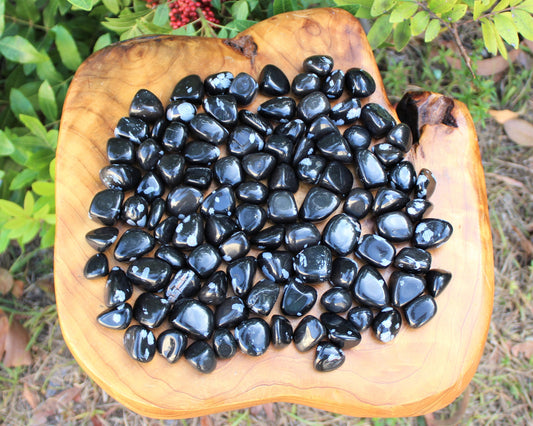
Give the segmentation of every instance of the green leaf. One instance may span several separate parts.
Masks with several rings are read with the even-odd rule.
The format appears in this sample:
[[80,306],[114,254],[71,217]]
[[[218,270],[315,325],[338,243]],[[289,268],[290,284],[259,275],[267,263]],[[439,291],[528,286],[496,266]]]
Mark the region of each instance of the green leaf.
[[10,36],[0,39],[0,52],[8,59],[12,61],[25,64],[28,63],[37,63],[45,61],[49,57],[45,54],[41,53],[26,39],[18,35]]
[[524,2],[517,6],[517,9],[521,10],[525,10],[527,12],[531,14],[533,14],[533,0],[525,0]]
[[26,96],[19,90],[15,88],[10,90],[10,106],[13,113],[17,118],[21,114],[35,116],[37,115],[33,106]]
[[518,31],[525,38],[529,40],[533,40],[533,18],[530,14],[523,10],[517,9],[512,12],[513,17],[513,21]]
[[54,180],[55,182],[55,170],[56,160],[55,158],[50,162],[49,169],[49,174],[53,182]]
[[15,150],[15,148],[13,144],[3,130],[0,130],[0,157],[4,156],[8,156],[12,154]]
[[23,114],[19,114],[19,119],[31,132],[34,135],[47,142],[47,133],[46,129],[39,119],[35,117]]
[[167,3],[162,3],[164,4],[159,4],[155,10],[153,21],[154,24],[160,26],[164,26],[168,24],[169,22],[169,7]]
[[403,50],[408,43],[411,37],[411,31],[409,21],[406,20],[400,23],[395,27],[393,35],[394,45],[396,50],[399,51]]
[[22,245],[26,244],[33,240],[35,238],[39,231],[41,227],[39,222],[37,221],[31,221],[25,229],[21,239]]
[[82,61],[81,57],[73,37],[67,29],[61,25],[55,25],[52,29],[55,34],[55,42],[60,56],[63,63],[69,70],[74,71],[78,68]]
[[374,23],[369,32],[367,36],[370,44],[373,49],[379,47],[382,43],[386,41],[392,31],[393,25],[389,20],[389,15],[383,15],[378,18]]
[[45,181],[37,181],[32,184],[32,190],[37,194],[41,196],[53,196],[55,193],[55,187],[54,183]]
[[500,0],[496,6],[492,9],[492,12],[498,12],[503,10],[508,7],[510,3],[509,0]]
[[[274,0],[273,5],[273,14],[275,15],[295,10],[296,8],[294,2],[291,0]],[[237,18],[236,16],[236,19],[245,19],[243,18]]]
[[48,120],[53,121],[57,119],[58,110],[54,92],[49,82],[45,80],[41,85],[38,92],[38,100],[40,109]]
[[426,43],[430,42],[435,39],[438,35],[441,27],[440,26],[440,22],[438,19],[435,19],[431,20],[426,30],[424,39]]
[[41,237],[41,241],[40,242],[41,248],[46,248],[50,247],[54,245],[55,231],[55,226],[50,226],[44,233]]
[[233,17],[237,20],[244,20],[248,17],[249,11],[248,3],[244,0],[238,0],[232,5],[231,9]]
[[46,61],[41,62],[36,65],[36,70],[37,74],[41,80],[48,80],[51,84],[55,84],[59,83],[63,81],[63,76],[56,70],[54,65],[49,57]]
[[410,18],[417,12],[418,8],[418,4],[413,2],[401,2],[396,5],[391,14],[390,18],[390,22],[394,23],[398,23]]
[[420,34],[425,30],[428,25],[430,18],[430,14],[426,11],[420,11],[411,18],[411,32],[413,36]]
[[26,214],[26,215],[31,216],[34,207],[35,201],[35,199],[32,192],[27,190],[24,200],[23,204],[23,208]]
[[115,15],[119,13],[120,9],[120,4],[119,0],[102,0],[102,2],[107,9],[112,13],[115,14]]
[[107,46],[112,43],[111,34],[109,33],[105,33],[99,37],[95,43],[94,47],[93,52],[95,52]]
[[91,0],[68,0],[68,2],[77,7],[83,10],[89,11],[91,10],[93,5],[93,1]]
[[25,212],[21,206],[11,201],[0,199],[0,211],[2,211],[7,214],[13,217],[21,217],[25,216]]
[[508,53],[504,43],[501,37],[495,29],[496,39],[498,50],[503,58],[507,60],[508,58]]
[[243,31],[248,28],[257,23],[257,21],[247,20],[234,20],[226,25],[227,30],[233,31],[232,30],[239,32]]
[[428,2],[428,6],[431,11],[432,12],[436,14],[442,14],[447,12],[451,10],[456,2],[458,1],[456,0],[431,0]]
[[481,25],[482,33],[484,44],[488,51],[493,55],[497,55],[497,50],[496,31],[493,23],[485,18],[481,18]]
[[17,174],[11,182],[9,189],[11,191],[23,188],[25,188],[30,185],[30,183],[36,179],[38,175],[38,171],[26,169],[21,172]]
[[481,15],[485,12],[492,7],[492,5],[498,0],[475,0],[473,10],[473,18],[474,20],[478,20]]
[[3,34],[5,25],[5,0],[0,0],[0,35]]
[[450,11],[445,14],[443,14],[443,19],[449,22],[456,22],[460,20],[466,13],[469,7],[465,4],[458,4],[453,6],[453,7]]
[[519,41],[517,31],[517,29],[513,21],[511,12],[504,12],[494,16],[494,22],[496,30],[501,37],[509,44],[513,47],[517,48]]
[[372,5],[371,8],[370,12],[373,18],[374,17],[381,17],[384,13],[392,8],[398,2],[395,0],[375,0]]

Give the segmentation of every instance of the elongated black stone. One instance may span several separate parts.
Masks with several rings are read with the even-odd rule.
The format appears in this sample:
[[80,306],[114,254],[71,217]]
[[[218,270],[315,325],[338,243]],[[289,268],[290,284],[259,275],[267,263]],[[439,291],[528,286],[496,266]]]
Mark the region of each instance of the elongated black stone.
[[156,341],[153,332],[145,327],[140,325],[133,325],[126,330],[123,341],[126,351],[134,360],[145,363],[152,360],[156,351]]
[[276,225],[265,228],[250,238],[250,242],[254,245],[261,250],[274,250],[281,246],[283,242],[285,233],[285,229],[283,225]]
[[404,152],[408,152],[411,148],[413,142],[413,138],[412,133],[408,125],[404,123],[399,123],[390,130],[386,137],[386,142],[399,148]]
[[415,189],[415,197],[418,198],[424,198],[422,199],[430,198],[435,190],[436,186],[436,180],[434,176],[430,170],[424,168],[420,170],[420,171],[418,176],[416,180]]
[[120,330],[125,329],[129,326],[133,317],[132,311],[132,307],[127,303],[122,303],[124,304],[117,305],[110,308],[101,313],[97,317],[97,322],[101,325],[108,328],[116,330]]
[[423,249],[412,247],[403,247],[394,259],[394,266],[397,268],[407,272],[418,273],[426,273],[430,268],[432,259],[430,253]]
[[163,156],[164,152],[161,146],[153,139],[149,138],[142,142],[139,146],[136,153],[138,164],[145,170],[151,170],[155,168],[159,159]]
[[200,141],[194,141],[185,145],[183,151],[183,155],[187,163],[193,165],[203,165],[208,166],[212,164],[219,158],[220,154],[220,149],[212,144],[208,142]]
[[124,198],[124,192],[119,190],[106,189],[97,193],[93,198],[89,210],[89,218],[93,220],[98,221],[105,225],[110,226],[114,225],[119,215],[122,202]]
[[166,201],[159,197],[154,199],[151,204],[146,226],[149,231],[155,229],[160,222],[166,208]]
[[188,167],[184,175],[183,181],[185,185],[194,187],[200,189],[206,189],[210,186],[212,179],[212,172],[209,167],[195,166],[191,166],[193,167]]
[[181,151],[187,140],[188,136],[188,131],[187,126],[183,123],[174,121],[170,123],[166,128],[162,137],[161,142],[164,149],[168,152]]
[[308,315],[301,320],[295,329],[293,338],[296,348],[301,352],[305,352],[313,348],[326,335],[326,329],[318,319],[312,315]]
[[329,115],[332,120],[336,125],[340,126],[349,124],[353,123],[359,119],[361,111],[361,102],[357,99],[353,98],[338,103],[332,107]]
[[222,328],[216,328],[213,334],[213,348],[217,357],[223,359],[227,359],[232,358],[235,354],[237,350],[237,343],[234,337],[228,329]]
[[438,247],[447,241],[451,236],[453,232],[452,224],[444,220],[430,218],[432,219],[424,219],[419,222],[415,228],[413,240],[415,246],[424,249]]
[[385,108],[378,104],[374,103],[368,103],[361,109],[361,119],[373,138],[379,138],[385,136],[396,124],[395,120]]
[[179,360],[185,351],[187,344],[187,338],[185,334],[177,330],[169,329],[164,331],[158,336],[157,341],[157,349],[160,354],[170,363],[174,363]]
[[334,63],[333,58],[327,55],[314,55],[305,59],[303,63],[303,67],[304,71],[309,72],[315,73],[317,75],[322,77],[328,75],[332,71]]
[[109,247],[117,240],[118,236],[118,229],[115,227],[100,227],[88,232],[85,236],[86,240],[90,246],[99,252],[104,252]]
[[409,200],[409,197],[403,192],[399,190],[386,187],[379,189],[376,194],[372,206],[372,210],[375,215],[381,215],[388,212],[399,210],[405,206]]
[[281,122],[286,122],[290,120],[295,115],[296,109],[296,104],[293,98],[283,96],[272,98],[264,102],[258,106],[257,111],[260,115],[266,118],[275,120]]
[[205,235],[204,232],[204,222],[201,215],[197,213],[193,213],[193,214],[186,216],[176,227],[174,235],[171,243],[178,248],[185,249],[192,249],[203,243]]
[[387,287],[385,281],[377,269],[369,265],[363,265],[358,274],[352,288],[352,295],[357,302],[362,305],[373,308],[386,306],[389,302],[389,292]]
[[182,299],[176,302],[169,315],[169,319],[173,326],[184,332],[189,336],[198,340],[205,340],[210,337],[214,329],[214,318],[213,313],[209,308],[198,301],[193,299]]
[[183,253],[175,247],[168,245],[164,245],[159,247],[156,251],[154,255],[155,257],[164,261],[167,263],[175,270],[183,268],[185,264],[185,257]]
[[269,121],[258,115],[250,111],[245,109],[241,109],[238,113],[238,118],[240,123],[246,126],[250,127],[258,132],[264,136],[268,136],[272,134],[273,130],[272,126]]
[[291,323],[286,318],[281,315],[273,315],[271,319],[271,337],[272,343],[275,348],[281,348],[285,347],[291,343],[293,338],[293,329]]
[[384,185],[387,181],[387,175],[385,169],[375,155],[371,152],[365,149],[356,151],[355,156],[358,176],[366,189],[376,188]]
[[263,183],[254,181],[249,181],[241,183],[236,189],[235,192],[236,195],[241,201],[256,204],[263,204],[267,199],[269,192],[267,187]]
[[132,261],[151,251],[155,245],[155,240],[150,234],[140,229],[132,228],[125,231],[120,238],[115,246],[114,255],[115,259],[121,262],[124,261]]
[[189,127],[193,135],[214,145],[218,145],[225,141],[228,138],[229,134],[228,130],[212,117],[206,114],[198,114],[193,117],[189,123]]
[[166,244],[170,243],[175,232],[176,228],[178,224],[178,219],[173,216],[169,216],[164,220],[160,222],[158,226],[154,230],[154,236],[158,243],[162,244]]
[[153,123],[163,116],[164,110],[162,103],[156,95],[146,89],[140,89],[135,95],[130,105],[129,112],[129,116],[139,118],[149,123]]
[[242,297],[246,296],[249,292],[252,286],[257,266],[256,258],[252,256],[246,256],[233,261],[228,264],[226,273],[230,284],[236,296]]
[[246,304],[251,311],[256,314],[266,316],[270,314],[279,295],[280,287],[269,279],[259,281],[253,286],[246,299]]
[[337,69],[332,71],[329,75],[327,75],[322,85],[322,92],[326,95],[328,99],[338,99],[342,94],[344,90],[344,78],[345,76],[343,70]]
[[142,257],[130,263],[126,275],[131,282],[145,291],[150,292],[156,292],[161,290],[166,286],[170,279],[172,273],[172,269],[168,263],[156,258],[146,257]]
[[88,279],[94,279],[105,276],[109,273],[109,267],[107,258],[104,253],[97,253],[89,258],[85,265],[84,270],[84,277]]
[[186,268],[184,268],[177,271],[173,277],[165,290],[165,297],[170,301],[168,302],[173,303],[181,299],[195,296],[199,292],[201,285],[200,279],[195,272]]
[[123,303],[130,299],[133,293],[133,288],[131,283],[123,270],[119,267],[116,266],[112,268],[107,277],[104,296],[104,302],[107,307],[115,306]]
[[248,318],[249,311],[242,299],[236,296],[233,296],[226,299],[216,307],[214,319],[217,328],[233,328],[244,320]]

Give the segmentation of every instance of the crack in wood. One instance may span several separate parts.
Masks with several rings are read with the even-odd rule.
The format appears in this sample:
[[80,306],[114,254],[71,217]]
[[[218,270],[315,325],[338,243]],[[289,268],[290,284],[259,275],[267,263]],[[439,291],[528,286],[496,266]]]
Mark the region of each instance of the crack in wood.
[[254,64],[255,57],[257,53],[257,45],[253,39],[253,37],[249,35],[246,35],[238,37],[224,40],[224,44],[229,47],[241,54],[250,60],[252,65]]

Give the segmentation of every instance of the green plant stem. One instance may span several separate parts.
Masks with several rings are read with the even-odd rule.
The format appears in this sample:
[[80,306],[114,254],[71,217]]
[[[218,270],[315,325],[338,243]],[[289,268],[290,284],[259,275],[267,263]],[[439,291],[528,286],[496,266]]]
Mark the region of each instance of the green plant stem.
[[44,31],[47,32],[51,29],[48,27],[33,23],[32,21],[28,21],[12,16],[8,15],[4,15],[5,18],[13,22],[28,26],[28,27],[33,28],[39,29]]
[[202,27],[208,33],[210,37],[212,37],[216,38],[217,36],[216,32],[215,32],[211,26],[211,22],[208,21],[200,8],[197,8],[196,10],[198,14]]

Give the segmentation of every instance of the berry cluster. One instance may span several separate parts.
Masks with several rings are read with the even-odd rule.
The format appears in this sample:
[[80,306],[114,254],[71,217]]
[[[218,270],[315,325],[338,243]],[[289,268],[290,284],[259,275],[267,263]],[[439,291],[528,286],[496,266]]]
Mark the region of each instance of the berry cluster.
[[170,13],[169,11],[170,20],[170,24],[173,29],[176,29],[186,25],[191,22],[199,18],[198,12],[202,13],[207,21],[214,23],[220,23],[215,17],[214,13],[211,7],[211,0],[177,0],[169,3]]

